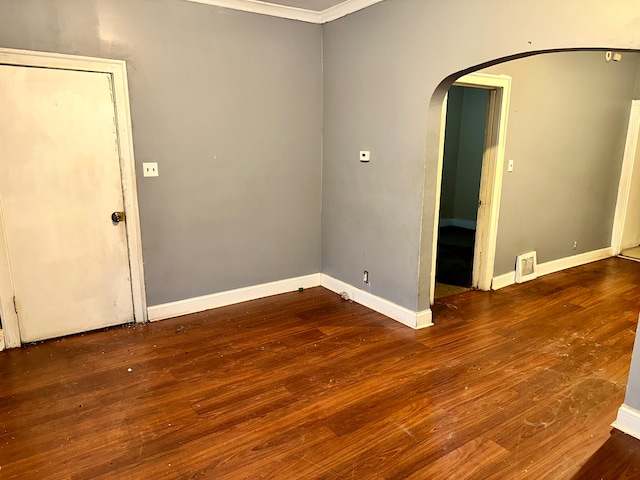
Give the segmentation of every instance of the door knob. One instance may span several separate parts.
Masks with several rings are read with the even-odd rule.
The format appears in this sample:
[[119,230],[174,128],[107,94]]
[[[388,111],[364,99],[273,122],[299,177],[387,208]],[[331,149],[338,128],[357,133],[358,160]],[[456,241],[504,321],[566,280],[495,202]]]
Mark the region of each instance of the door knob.
[[125,213],[123,212],[113,212],[111,216],[111,220],[116,224],[118,224],[120,222],[125,220]]

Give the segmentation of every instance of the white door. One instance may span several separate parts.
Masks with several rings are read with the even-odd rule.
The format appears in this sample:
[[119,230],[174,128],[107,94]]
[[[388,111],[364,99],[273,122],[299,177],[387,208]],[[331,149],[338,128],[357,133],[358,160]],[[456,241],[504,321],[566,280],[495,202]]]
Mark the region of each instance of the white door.
[[0,209],[13,291],[0,293],[15,295],[21,342],[30,342],[125,323],[133,320],[132,293],[125,226],[112,221],[111,213],[124,210],[111,75],[102,73],[0,65]]

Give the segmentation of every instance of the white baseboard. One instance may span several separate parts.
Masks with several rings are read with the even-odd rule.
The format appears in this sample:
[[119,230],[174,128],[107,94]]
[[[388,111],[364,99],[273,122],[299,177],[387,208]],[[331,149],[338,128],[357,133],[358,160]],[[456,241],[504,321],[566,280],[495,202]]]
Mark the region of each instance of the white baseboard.
[[415,329],[423,328],[433,325],[431,309],[420,312],[414,312],[382,298],[356,288],[344,282],[335,279],[327,275],[318,273],[310,275],[222,292],[148,307],[148,321],[156,321],[199,312],[211,309],[265,297],[294,291],[301,287],[308,288],[322,286],[337,293],[346,291],[352,300]]
[[544,263],[538,265],[538,276],[550,274],[570,268],[605,259],[613,256],[611,247],[601,249],[592,251]]
[[511,285],[515,284],[515,271],[513,271],[493,278],[491,287],[494,291]]
[[[611,247],[605,248],[543,263],[537,265],[537,273],[538,277],[593,262],[605,259],[613,256]],[[497,290],[515,283],[515,270],[493,278],[492,285],[492,290]]]
[[446,219],[439,219],[439,227],[443,227],[454,226],[467,229],[476,230],[477,225],[476,221],[460,219],[452,218]]
[[148,307],[148,321],[155,321],[193,313],[265,297],[294,291],[301,287],[308,288],[319,286],[321,274],[317,273],[309,275],[232,290]]
[[1,328],[0,330],[0,351],[2,351],[5,349],[4,332]]
[[432,312],[430,309],[420,312],[413,311],[382,298],[343,282],[325,274],[321,274],[321,286],[337,293],[346,292],[351,300],[378,312],[414,329],[419,329],[433,325],[432,318]]
[[640,439],[640,411],[625,404],[623,404],[619,409],[617,417],[611,426],[633,437]]

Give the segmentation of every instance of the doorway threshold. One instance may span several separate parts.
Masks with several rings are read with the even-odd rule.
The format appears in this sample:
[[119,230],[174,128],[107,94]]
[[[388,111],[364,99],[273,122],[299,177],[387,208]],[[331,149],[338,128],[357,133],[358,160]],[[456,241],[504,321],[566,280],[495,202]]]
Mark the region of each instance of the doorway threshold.
[[457,294],[465,292],[472,289],[469,287],[464,287],[436,282],[435,289],[435,293],[434,298],[437,299],[451,296]]
[[619,256],[623,258],[640,262],[640,246],[636,247],[635,247],[623,250],[619,255]]

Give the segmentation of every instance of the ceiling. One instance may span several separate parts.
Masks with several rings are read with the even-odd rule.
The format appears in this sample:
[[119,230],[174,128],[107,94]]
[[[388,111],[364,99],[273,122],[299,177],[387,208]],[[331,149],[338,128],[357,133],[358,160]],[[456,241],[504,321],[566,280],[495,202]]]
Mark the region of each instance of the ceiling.
[[268,1],[252,0],[186,0],[188,1],[255,13],[320,24],[326,23],[377,3],[383,0],[274,0]]

